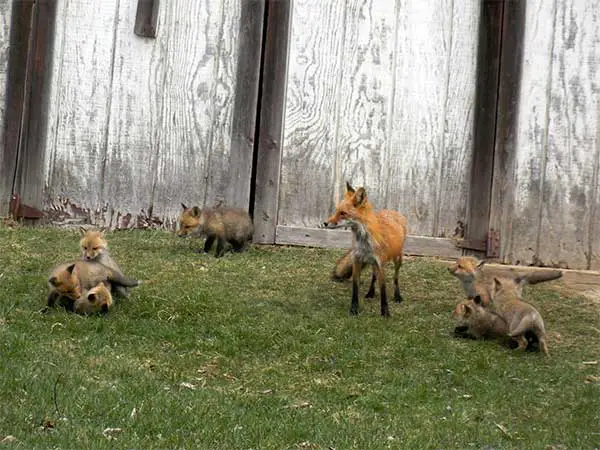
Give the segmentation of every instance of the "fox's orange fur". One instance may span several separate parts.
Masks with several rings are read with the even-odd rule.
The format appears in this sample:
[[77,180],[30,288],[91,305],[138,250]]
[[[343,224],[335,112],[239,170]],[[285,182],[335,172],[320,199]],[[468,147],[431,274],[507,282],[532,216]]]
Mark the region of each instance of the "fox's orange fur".
[[398,302],[403,301],[398,286],[398,272],[402,263],[404,244],[407,232],[407,220],[400,213],[390,210],[381,210],[375,214],[372,204],[368,201],[366,191],[363,186],[355,190],[348,182],[344,199],[337,205],[335,213],[325,221],[325,226],[329,228],[350,227],[353,233],[353,246],[351,250],[353,289],[352,293],[351,314],[358,314],[358,289],[362,267],[367,264],[373,266],[374,272],[369,293],[373,295],[375,278],[379,281],[381,301],[381,314],[389,317],[389,312],[383,266],[387,261],[393,261],[395,266],[394,279],[394,299]]
[[74,302],[74,312],[80,314],[89,315],[101,313],[106,314],[113,305],[113,301],[111,293],[105,282],[101,282],[96,286],[86,292]]
[[201,209],[197,206],[189,208],[182,203],[182,211],[179,218],[179,228],[177,232],[178,237],[197,236],[205,235],[206,239],[204,247],[204,252],[208,253],[216,239],[217,243],[215,253],[216,257],[222,256],[225,251],[225,244],[229,243],[235,252],[247,251],[248,245],[252,238],[254,229],[252,220],[247,212],[241,209],[233,208],[211,208]]
[[520,299],[520,290],[518,284],[514,280],[498,278],[494,278],[494,288],[491,296],[491,300],[493,311],[504,319],[508,326],[508,335],[519,343],[519,348],[523,350],[527,349],[528,343],[527,334],[532,333],[538,340],[540,349],[544,354],[548,355],[544,322],[540,314],[535,307]]
[[55,268],[48,280],[50,291],[48,298],[48,307],[53,307],[57,301],[68,309],[72,311],[75,301],[81,297],[82,293],[91,289],[104,282],[119,286],[128,287],[134,287],[139,285],[139,281],[127,278],[118,272],[96,261],[80,261],[62,264]]
[[[87,261],[96,261],[104,265],[121,274],[123,273],[110,254],[107,241],[106,241],[103,228],[97,230],[80,227],[81,234],[80,245],[82,253],[82,260]],[[111,286],[111,290],[124,297],[127,297],[129,292],[124,286]]]
[[[462,256],[448,269],[452,275],[459,279],[468,298],[473,299],[480,295],[483,306],[488,306],[490,302],[491,294],[494,287],[494,279],[493,275],[485,272],[484,267],[485,261],[478,261],[476,258],[468,256]],[[521,286],[528,284],[535,284],[560,278],[563,275],[561,271],[548,269],[525,274],[519,274],[515,273],[505,278],[514,280],[519,297],[521,294]]]

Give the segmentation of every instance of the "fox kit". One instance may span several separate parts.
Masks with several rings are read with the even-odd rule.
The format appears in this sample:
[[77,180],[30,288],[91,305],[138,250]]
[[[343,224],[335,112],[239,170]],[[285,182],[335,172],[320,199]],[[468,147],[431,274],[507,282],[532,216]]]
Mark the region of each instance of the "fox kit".
[[396,211],[382,210],[376,214],[367,198],[366,190],[362,186],[355,190],[350,184],[346,182],[346,193],[344,198],[336,207],[336,212],[323,224],[327,228],[333,228],[348,227],[352,230],[354,242],[350,255],[352,262],[352,287],[351,314],[358,315],[358,295],[361,271],[364,265],[371,265],[374,270],[368,295],[374,293],[374,285],[376,278],[379,282],[381,302],[381,316],[390,316],[388,305],[383,264],[390,260],[394,262],[394,299],[397,303],[402,301],[398,283],[398,272],[402,263],[404,242],[407,234],[407,220]]
[[[473,299],[478,295],[480,295],[483,306],[489,306],[491,291],[493,288],[493,276],[484,272],[482,269],[486,261],[479,261],[472,257],[464,256],[457,259],[456,263],[449,268],[450,273],[461,281],[464,290],[468,298]],[[521,293],[521,287],[526,284],[535,284],[560,278],[562,276],[562,272],[558,270],[545,270],[522,275],[515,275],[516,284],[519,296]]]
[[113,299],[109,288],[106,282],[102,282],[86,292],[74,302],[74,312],[85,315],[102,314],[106,314],[113,305]]
[[459,303],[453,311],[452,315],[458,323],[458,328],[465,328],[465,336],[472,337],[476,339],[498,339],[505,338],[508,333],[508,326],[506,322],[503,318],[471,300],[466,300]]
[[527,337],[528,333],[532,333],[536,337],[542,352],[548,356],[548,351],[544,323],[540,314],[532,305],[520,299],[519,286],[514,280],[494,278],[494,286],[491,299],[495,313],[502,317],[506,322],[508,326],[508,336],[515,339],[519,344],[519,348],[523,350],[527,348],[529,342]]
[[188,208],[182,203],[183,210],[179,219],[179,228],[177,235],[181,237],[190,236],[206,236],[206,241],[204,247],[204,252],[208,253],[216,240],[216,258],[224,255],[226,242],[230,244],[234,252],[241,252],[247,250],[249,242],[251,241],[254,231],[253,223],[248,213],[242,209],[226,208],[204,209],[197,207]]
[[[95,261],[104,265],[121,274],[123,273],[120,268],[111,256],[107,247],[108,245],[104,235],[104,229],[96,230],[87,229],[80,227],[81,234],[80,245],[82,253],[82,260],[87,261]],[[112,290],[116,293],[124,297],[128,297],[128,290],[122,286],[117,285],[112,287]]]
[[53,270],[48,280],[50,291],[47,301],[47,306],[52,307],[58,302],[69,310],[73,310],[74,302],[81,297],[82,293],[96,287],[99,283],[107,282],[114,286],[135,287],[139,285],[139,281],[127,278],[118,272],[96,261],[78,261],[70,263],[62,264]]

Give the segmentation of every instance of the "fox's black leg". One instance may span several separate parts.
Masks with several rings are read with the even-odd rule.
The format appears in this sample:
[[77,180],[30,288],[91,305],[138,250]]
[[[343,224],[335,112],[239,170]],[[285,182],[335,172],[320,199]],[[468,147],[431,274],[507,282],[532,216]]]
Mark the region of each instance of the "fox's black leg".
[[218,238],[217,240],[216,255],[214,256],[219,257],[220,257],[224,254],[225,250],[225,240],[221,238]]
[[371,278],[371,281],[369,289],[365,297],[366,298],[374,298],[375,296],[375,286],[377,275],[376,277],[376,272],[374,271]]
[[206,238],[206,239],[204,247],[204,253],[209,253],[209,252],[211,249],[215,240],[215,236],[210,236]]

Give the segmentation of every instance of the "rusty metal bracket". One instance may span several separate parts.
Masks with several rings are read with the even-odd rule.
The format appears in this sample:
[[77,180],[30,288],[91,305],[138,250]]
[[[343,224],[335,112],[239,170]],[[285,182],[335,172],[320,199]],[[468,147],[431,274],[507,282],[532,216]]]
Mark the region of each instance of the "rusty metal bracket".
[[21,219],[39,219],[43,217],[43,213],[38,209],[22,203],[19,194],[12,194],[10,202],[10,212],[14,220]]
[[500,249],[501,245],[500,235],[500,231],[492,229],[490,229],[487,234],[486,253],[487,258],[500,258]]
[[500,232],[496,230],[490,229],[487,234],[486,241],[469,239],[459,240],[455,243],[456,247],[469,250],[484,252],[488,258],[500,258]]

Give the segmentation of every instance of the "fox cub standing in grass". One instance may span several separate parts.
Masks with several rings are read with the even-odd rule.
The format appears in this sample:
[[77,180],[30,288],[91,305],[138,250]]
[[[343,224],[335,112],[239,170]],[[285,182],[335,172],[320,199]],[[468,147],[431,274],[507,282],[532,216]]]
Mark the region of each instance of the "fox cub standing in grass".
[[493,305],[493,312],[497,314],[505,320],[508,327],[508,335],[519,343],[519,349],[524,350],[528,347],[528,341],[527,334],[532,333],[536,337],[542,352],[547,355],[549,354],[547,346],[545,329],[543,320],[540,314],[534,306],[520,299],[521,287],[523,280],[519,283],[514,280],[498,278],[494,278],[494,287],[491,296],[491,301]]
[[48,280],[50,291],[47,301],[47,307],[53,307],[57,302],[68,310],[73,311],[75,301],[81,298],[82,294],[96,287],[101,283],[108,282],[111,286],[134,287],[139,286],[139,281],[127,278],[120,273],[96,261],[78,261],[74,262],[62,264],[53,270]]
[[201,209],[197,207],[188,208],[182,202],[182,210],[179,220],[179,229],[176,234],[181,237],[190,236],[205,236],[206,240],[203,251],[208,254],[216,239],[217,242],[215,256],[219,257],[224,254],[226,243],[229,243],[235,252],[247,251],[248,245],[252,238],[254,231],[253,223],[248,213],[242,209],[228,208],[213,208]]
[[[122,275],[122,272],[120,268],[111,256],[108,248],[108,244],[105,238],[104,229],[94,230],[80,227],[81,234],[80,245],[82,253],[82,260],[87,261],[96,261]],[[124,297],[128,297],[128,289],[122,286],[117,285],[110,287],[114,292]]]
[[112,306],[113,302],[112,296],[109,287],[107,287],[108,282],[101,282],[78,298],[74,303],[74,312],[85,315],[102,314],[106,314]]
[[352,262],[352,287],[351,314],[358,315],[358,296],[361,271],[364,265],[373,265],[373,273],[368,295],[373,294],[375,281],[379,280],[381,303],[381,316],[390,316],[388,305],[383,264],[393,259],[394,265],[394,299],[397,303],[402,301],[398,283],[398,272],[402,263],[404,242],[407,234],[407,220],[399,212],[388,210],[382,210],[377,213],[373,212],[373,207],[367,198],[366,190],[362,186],[355,190],[350,184],[346,182],[346,193],[344,198],[336,207],[336,212],[323,224],[327,228],[349,227],[353,234],[353,246],[349,254]]
[[[464,256],[458,258],[456,262],[448,269],[450,273],[461,281],[464,290],[468,298],[473,299],[478,295],[480,295],[483,306],[488,306],[490,302],[491,291],[494,286],[492,275],[484,272],[483,267],[486,261],[480,261],[472,257]],[[542,270],[522,275],[515,274],[512,278],[515,280],[518,294],[521,295],[521,287],[528,284],[534,284],[557,279],[562,277],[562,272],[558,270]]]

